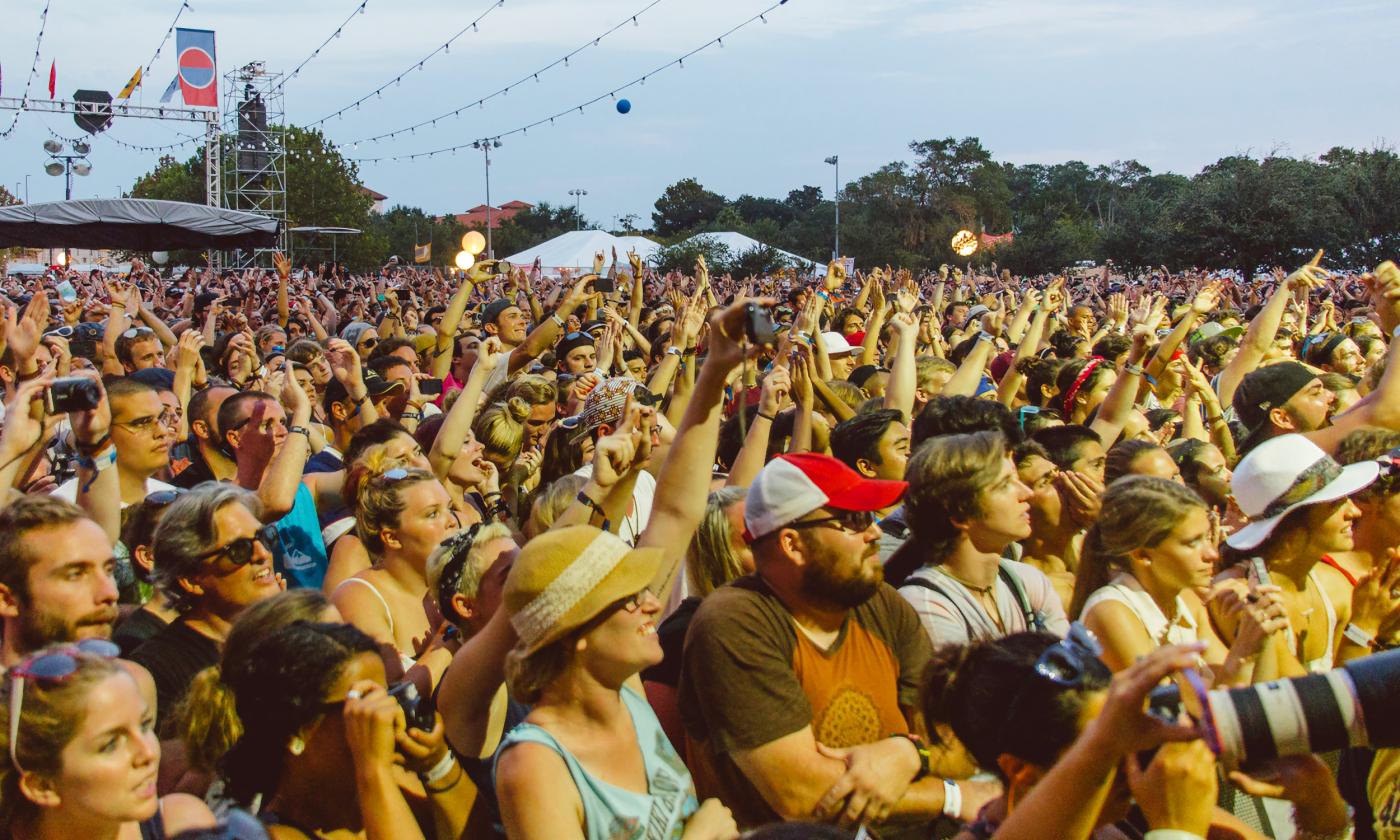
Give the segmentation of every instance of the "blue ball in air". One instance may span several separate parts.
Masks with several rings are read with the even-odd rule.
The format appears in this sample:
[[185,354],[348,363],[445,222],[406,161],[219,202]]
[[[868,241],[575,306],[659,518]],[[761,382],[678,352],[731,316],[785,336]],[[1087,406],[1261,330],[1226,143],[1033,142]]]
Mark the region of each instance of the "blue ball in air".
[[626,114],[630,112],[631,108],[631,102],[627,99],[621,99],[616,104],[617,111],[622,114]]

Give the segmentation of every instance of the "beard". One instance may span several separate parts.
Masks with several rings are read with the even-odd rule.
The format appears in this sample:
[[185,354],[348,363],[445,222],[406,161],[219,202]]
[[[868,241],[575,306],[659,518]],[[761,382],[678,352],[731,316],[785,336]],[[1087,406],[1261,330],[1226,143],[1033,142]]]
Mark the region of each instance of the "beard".
[[82,638],[110,638],[118,614],[116,609],[94,611],[74,621],[68,621],[57,615],[45,611],[30,603],[20,615],[17,628],[17,638],[24,651],[35,651],[54,644],[73,643]]
[[878,545],[872,542],[861,556],[858,569],[854,576],[842,573],[841,566],[849,561],[849,557],[813,541],[804,541],[805,547],[813,559],[803,567],[801,590],[808,599],[849,609],[859,606],[875,595],[882,579],[878,574],[868,574],[866,561],[878,553]]

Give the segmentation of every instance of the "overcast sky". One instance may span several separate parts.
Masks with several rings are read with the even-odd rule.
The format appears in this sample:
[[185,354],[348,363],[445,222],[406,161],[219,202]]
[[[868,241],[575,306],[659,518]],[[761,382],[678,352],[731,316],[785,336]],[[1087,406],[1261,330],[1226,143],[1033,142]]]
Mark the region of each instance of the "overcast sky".
[[[569,189],[584,188],[583,211],[606,226],[628,212],[646,220],[664,186],[688,175],[732,198],[744,193],[779,196],[808,183],[831,191],[833,171],[822,159],[839,153],[844,181],[906,156],[910,140],[977,135],[997,158],[1022,163],[1078,159],[1094,164],[1133,157],[1154,169],[1190,173],[1226,154],[1275,150],[1312,157],[1335,145],[1370,147],[1400,138],[1400,74],[1395,73],[1394,33],[1400,30],[1400,4],[1378,0],[1311,2],[992,0],[791,0],[759,22],[627,93],[632,113],[621,116],[608,101],[504,141],[492,157],[492,201],[570,202]],[[471,31],[379,99],[324,126],[343,145],[473,102],[565,54],[645,7],[651,0],[506,0]],[[395,140],[346,150],[351,157],[408,154],[503,132],[595,97],[711,39],[770,5],[774,0],[662,0],[596,47],[479,109]],[[482,0],[372,0],[286,88],[287,120],[303,125],[350,103],[413,64],[491,6]],[[59,97],[81,87],[116,90],[152,55],[180,0],[53,0],[32,96],[45,97],[49,62],[57,58]],[[284,72],[296,66],[354,10],[360,0],[191,0],[180,25],[216,30],[220,74],[255,59]],[[453,213],[485,201],[479,152],[424,160],[361,164],[362,180],[397,203]],[[24,113],[14,134],[0,141],[0,182],[35,201],[62,198],[62,179],[44,175],[46,129],[76,135],[72,117]],[[30,66],[43,0],[0,0],[0,58],[4,96],[18,96]],[[93,143],[93,173],[76,184],[77,196],[114,196],[155,161],[100,137]],[[192,131],[187,123],[128,120],[114,125],[109,136],[133,143],[164,144]],[[154,105],[175,72],[173,36],[135,100]],[[12,116],[0,110],[0,131]]]

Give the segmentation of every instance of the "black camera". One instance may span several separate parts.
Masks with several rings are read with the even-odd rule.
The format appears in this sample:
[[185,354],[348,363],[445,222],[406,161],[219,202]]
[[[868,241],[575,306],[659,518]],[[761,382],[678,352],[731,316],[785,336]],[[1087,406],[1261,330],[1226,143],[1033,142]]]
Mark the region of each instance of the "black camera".
[[81,377],[69,377],[55,380],[45,392],[45,406],[48,413],[56,414],[95,409],[100,403],[101,395],[98,384],[93,380]]
[[613,293],[615,290],[615,281],[613,277],[601,275],[593,282],[593,290],[600,293]]
[[398,703],[403,710],[407,727],[430,733],[434,727],[435,712],[431,703],[422,697],[413,682],[405,680],[388,687],[388,692]]
[[773,322],[767,310],[754,303],[748,303],[745,308],[746,317],[745,326],[746,336],[751,343],[762,346],[770,346],[777,343],[777,332]]
[[1176,720],[1184,705],[1201,730],[1202,736],[1228,767],[1249,767],[1283,756],[1307,753],[1321,753],[1353,746],[1384,748],[1400,746],[1400,716],[1393,713],[1400,698],[1400,649],[1353,660],[1329,672],[1235,688],[1204,691],[1198,687],[1186,689],[1194,695],[1183,701],[1178,684],[1155,689],[1149,700],[1150,711],[1166,719]]

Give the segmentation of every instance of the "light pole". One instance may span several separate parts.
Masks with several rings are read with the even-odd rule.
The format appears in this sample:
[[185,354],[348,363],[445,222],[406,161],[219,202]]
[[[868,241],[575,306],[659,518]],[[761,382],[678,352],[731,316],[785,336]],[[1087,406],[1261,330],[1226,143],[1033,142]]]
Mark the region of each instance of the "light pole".
[[833,260],[841,259],[839,232],[840,224],[840,190],[839,167],[839,156],[833,155],[825,159],[825,163],[833,166],[835,170],[834,183],[835,223],[835,238],[833,254]]
[[[65,200],[71,200],[72,194],[73,174],[88,176],[93,168],[86,155],[90,152],[90,145],[80,140],[72,143],[73,154],[64,154],[64,144],[52,138],[43,142],[43,148],[51,158],[44,168],[46,173],[52,176],[65,175]],[[65,257],[64,264],[68,265],[69,249],[65,247],[64,252]]]
[[587,189],[578,188],[569,190],[568,194],[576,198],[576,229],[581,231],[582,219],[580,208],[581,197],[588,194]]
[[500,148],[502,144],[499,139],[481,139],[473,142],[472,147],[484,151],[487,219],[486,230],[487,250],[486,248],[487,259],[494,259],[494,254],[492,240],[492,209],[490,195],[490,149],[495,148]]

